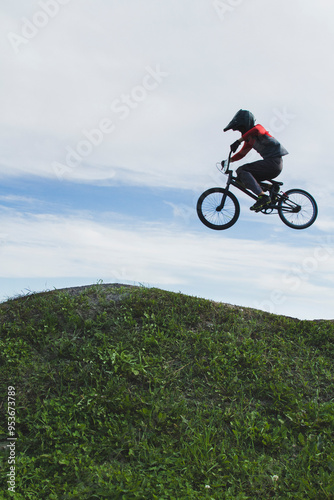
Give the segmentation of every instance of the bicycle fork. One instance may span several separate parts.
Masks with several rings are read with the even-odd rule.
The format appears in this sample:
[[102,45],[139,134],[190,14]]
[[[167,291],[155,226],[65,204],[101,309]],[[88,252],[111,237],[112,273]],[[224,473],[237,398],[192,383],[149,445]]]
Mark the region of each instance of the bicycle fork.
[[[228,191],[229,191],[229,187],[232,182],[233,185],[233,182],[232,171],[228,171],[228,178],[222,199],[221,203],[217,206],[216,210],[217,212],[221,212],[225,205],[226,200]],[[231,157],[231,152],[230,155]],[[230,160],[230,157],[229,158]]]
[[217,212],[221,212],[224,207],[227,196],[228,188],[227,186],[227,189],[225,189],[222,199],[221,204],[217,206],[216,210]]

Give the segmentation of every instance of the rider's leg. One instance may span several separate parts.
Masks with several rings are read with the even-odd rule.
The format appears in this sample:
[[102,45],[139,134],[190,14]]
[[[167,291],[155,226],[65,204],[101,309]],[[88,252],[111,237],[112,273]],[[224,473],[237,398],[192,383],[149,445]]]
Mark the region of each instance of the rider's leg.
[[260,181],[272,179],[278,176],[282,169],[282,160],[280,156],[275,158],[265,159],[243,165],[236,170],[238,178],[244,183],[244,185],[258,196],[256,203],[251,207],[251,210],[258,210],[270,203],[271,197],[266,195],[259,184]]
[[253,192],[257,195],[264,194],[262,189],[252,174],[252,173],[246,170],[242,167],[239,167],[236,171],[238,179],[245,185],[247,189],[251,190]]
[[279,175],[282,170],[282,157],[276,157],[274,158],[270,158],[257,161],[247,164],[243,165],[236,170],[237,175],[240,180],[245,184],[247,188],[254,192],[257,195],[265,194],[259,184],[261,181],[273,179]]

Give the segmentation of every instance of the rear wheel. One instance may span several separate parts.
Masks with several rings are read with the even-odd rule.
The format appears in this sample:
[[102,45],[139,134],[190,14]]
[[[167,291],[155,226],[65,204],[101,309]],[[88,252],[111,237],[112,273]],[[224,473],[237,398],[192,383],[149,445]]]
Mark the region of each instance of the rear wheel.
[[[223,188],[217,187],[206,190],[199,198],[197,204],[197,210],[198,216],[202,223],[211,229],[218,230],[227,229],[236,223],[240,214],[240,206],[238,201],[234,194]],[[225,195],[225,201],[222,207],[222,203]]]
[[306,191],[299,189],[292,189],[285,192],[282,199],[279,201],[278,208],[278,214],[282,221],[288,226],[295,229],[304,229],[312,225],[317,218],[318,210],[316,202],[312,196]]

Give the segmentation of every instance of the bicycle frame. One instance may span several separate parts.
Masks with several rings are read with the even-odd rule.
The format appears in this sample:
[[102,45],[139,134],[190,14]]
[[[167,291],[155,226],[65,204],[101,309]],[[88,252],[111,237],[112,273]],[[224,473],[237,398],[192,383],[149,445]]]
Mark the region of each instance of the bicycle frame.
[[[236,177],[233,177],[233,170],[230,170],[229,165],[230,167],[230,162],[232,154],[232,151],[230,151],[228,158],[226,161],[226,163],[222,169],[219,169],[221,172],[228,175],[228,177],[226,185],[226,189],[228,192],[230,185],[231,185],[237,188],[255,200],[257,199],[257,196],[246,188],[242,186],[237,182],[236,181]],[[226,199],[227,194],[224,194],[220,208],[221,210],[224,206]]]
[[[226,187],[226,191],[228,191],[230,186],[231,185],[235,187],[256,201],[259,197],[246,188],[241,185],[236,181],[237,177],[233,176],[233,170],[229,169],[230,164],[230,160],[232,155],[232,151],[230,151],[229,156],[225,164],[220,171],[228,176]],[[286,201],[289,198],[285,196],[276,192],[277,199],[265,207],[263,214],[267,210],[277,209],[278,202],[283,196]],[[223,196],[221,204],[217,209],[223,209],[227,196],[226,192]],[[295,208],[291,207],[288,211],[297,211],[301,208],[297,206]],[[271,191],[271,186],[268,185],[269,190]],[[272,182],[269,179],[268,182]],[[295,204],[292,202],[293,205],[297,205]]]

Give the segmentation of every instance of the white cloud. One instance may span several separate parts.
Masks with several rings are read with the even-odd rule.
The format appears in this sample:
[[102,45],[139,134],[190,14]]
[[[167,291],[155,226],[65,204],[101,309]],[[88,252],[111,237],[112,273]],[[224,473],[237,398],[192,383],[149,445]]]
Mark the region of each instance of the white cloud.
[[[227,300],[249,302],[269,300],[282,272],[305,259],[317,230],[332,235],[334,198],[330,188],[334,178],[328,146],[332,140],[332,60],[334,4],[326,0],[315,3],[310,0],[270,2],[259,0],[224,3],[233,7],[221,18],[214,7],[214,1],[194,0],[159,2],[155,0],[102,0],[58,1],[60,11],[15,51],[7,35],[12,32],[22,35],[26,19],[36,23],[42,0],[32,2],[18,1],[1,6],[0,19],[4,41],[0,49],[2,76],[0,91],[0,175],[3,187],[0,202],[27,204],[25,215],[7,210],[1,213],[0,251],[3,264],[3,276],[17,277],[120,276],[125,279],[198,289]],[[68,217],[47,214],[29,215],[28,193],[17,194],[17,199],[9,199],[5,186],[32,175],[36,183],[43,178],[58,182],[63,177],[68,182],[96,185],[132,185],[186,188],[194,191],[194,202],[201,191],[226,181],[215,169],[215,164],[227,156],[230,144],[237,136],[233,133],[222,134],[222,129],[239,108],[251,109],[259,122],[277,137],[289,151],[281,178],[285,189],[299,187],[309,190],[319,202],[319,219],[309,232],[291,236],[292,243],[282,244],[284,229],[277,217],[256,217],[248,211],[249,201],[241,194],[242,221],[253,223],[259,237],[258,242],[233,238],[237,233],[184,233],[174,227],[169,231],[159,226],[138,226],[115,225],[113,219],[98,223],[88,214],[72,214]],[[314,272],[296,294],[297,310],[304,310],[302,288],[310,298],[319,292],[315,307],[332,295],[328,284],[317,284]],[[113,123],[113,129],[85,151],[83,144],[106,119]],[[193,216],[191,206],[168,201],[176,217],[186,225]],[[153,90],[145,88],[148,66],[168,73]],[[115,110],[115,103],[128,105],[126,116]],[[288,290],[281,284],[282,293],[289,298]],[[325,270],[319,265],[319,275],[323,277]],[[329,274],[333,271],[329,260]]]
[[12,195],[0,195],[0,203],[1,201],[6,202],[21,202],[26,204],[32,204],[37,202],[39,201],[34,198],[26,196]]
[[[332,103],[326,96],[330,95],[331,54],[330,43],[322,44],[323,35],[332,37],[330,23],[334,6],[323,2],[315,8],[313,2],[293,3],[286,1],[270,6],[263,0],[254,0],[236,5],[221,21],[212,3],[201,0],[163,3],[149,0],[135,2],[71,1],[61,7],[58,14],[16,54],[8,42],[1,52],[3,70],[0,127],[0,148],[2,160],[1,175],[5,176],[25,173],[53,177],[52,161],[64,161],[67,147],[75,148],[82,137],[82,131],[96,128],[104,117],[117,121],[115,132],[105,137],[102,144],[94,148],[86,163],[104,165],[115,165],[140,175],[140,183],[150,183],[152,171],[156,172],[156,181],[164,186],[167,170],[175,184],[184,183],[188,174],[201,175],[203,170],[226,155],[233,134],[222,134],[221,129],[239,107],[251,107],[260,122],[269,128],[277,110],[285,109],[296,117],[278,132],[279,137],[289,150],[292,158],[287,160],[296,176],[313,172],[315,161],[324,164],[319,156],[330,138]],[[148,67],[158,65],[170,75],[122,121],[110,109],[112,102],[140,85]],[[22,30],[22,18],[31,19],[41,9],[39,1],[29,8],[22,2],[0,14],[5,33]],[[75,180],[98,182],[106,175],[97,169],[78,168],[74,175]]]
[[[267,309],[269,301],[277,313],[282,312],[291,298],[301,306],[305,298],[315,294],[313,309],[302,313],[316,316],[318,304],[322,307],[324,298],[328,301],[333,295],[331,284],[324,277],[334,276],[334,264],[332,242],[325,238],[314,240],[312,248],[295,247],[292,252],[288,246],[277,242],[259,242],[246,239],[236,239],[217,233],[189,231],[178,225],[168,226],[156,223],[144,223],[132,218],[125,218],[118,214],[105,214],[98,223],[89,213],[74,213],[63,216],[44,214],[21,214],[8,211],[0,216],[2,232],[0,251],[1,261],[6,263],[1,272],[2,278],[43,278],[47,276],[55,278],[65,278],[81,276],[119,281],[143,282],[173,289],[189,291],[198,296],[205,289],[210,289],[210,297],[229,302]],[[272,296],[277,289],[286,300],[278,304]]]

